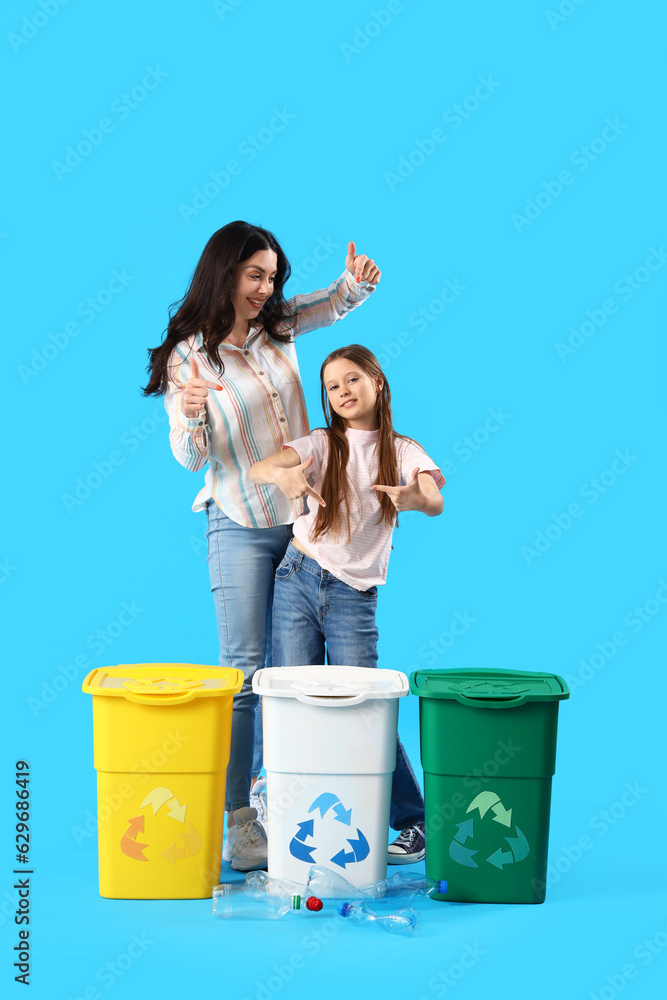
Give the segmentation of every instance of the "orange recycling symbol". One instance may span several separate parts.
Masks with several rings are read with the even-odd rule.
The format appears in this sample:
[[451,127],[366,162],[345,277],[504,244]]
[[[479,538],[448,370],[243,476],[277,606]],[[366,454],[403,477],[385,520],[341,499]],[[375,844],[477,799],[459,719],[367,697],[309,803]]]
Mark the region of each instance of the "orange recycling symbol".
[[[194,825],[188,821],[186,830],[170,833],[167,839],[174,840],[160,853],[161,857],[172,864],[197,854],[202,846],[201,836]],[[148,812],[149,817],[155,817],[165,805],[168,810],[161,815],[166,819],[170,819],[185,827],[186,823],[187,804],[180,804],[170,789],[160,786],[153,789],[141,804],[141,810],[151,805],[152,813]],[[128,827],[120,841],[121,852],[134,860],[149,861],[143,852],[151,845],[143,842],[144,837],[146,813],[128,820]]]

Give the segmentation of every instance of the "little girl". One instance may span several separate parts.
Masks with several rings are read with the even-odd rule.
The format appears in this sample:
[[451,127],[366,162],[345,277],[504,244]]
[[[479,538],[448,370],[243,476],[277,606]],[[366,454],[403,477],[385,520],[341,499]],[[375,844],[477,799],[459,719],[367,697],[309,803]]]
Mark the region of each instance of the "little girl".
[[[273,611],[273,665],[282,666],[324,664],[326,653],[328,664],[376,667],[378,631],[375,622],[378,586],[385,583],[393,530],[398,511],[417,510],[434,517],[444,509],[440,491],[445,481],[436,465],[416,442],[393,431],[389,386],[375,356],[363,346],[353,345],[331,352],[321,367],[322,403],[327,426],[283,446],[282,451],[253,465],[250,480],[261,485],[276,484],[288,499],[309,498],[308,509],[293,523],[294,537],[276,572]],[[390,824],[402,833],[388,849],[388,863],[413,863],[424,858],[424,803],[417,780],[399,739],[392,789]]]

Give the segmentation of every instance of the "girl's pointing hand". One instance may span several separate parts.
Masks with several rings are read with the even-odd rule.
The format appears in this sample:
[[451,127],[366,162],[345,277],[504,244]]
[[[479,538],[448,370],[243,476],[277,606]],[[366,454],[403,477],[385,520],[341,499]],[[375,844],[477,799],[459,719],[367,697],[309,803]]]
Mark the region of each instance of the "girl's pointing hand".
[[326,504],[322,496],[309,485],[306,479],[305,471],[313,462],[312,455],[304,462],[293,467],[276,470],[276,484],[288,499],[295,499],[305,496],[311,497],[319,504],[324,507]]
[[419,468],[415,468],[412,473],[412,477],[409,483],[404,486],[391,487],[382,485],[371,486],[370,489],[387,494],[397,511],[420,510],[424,510],[424,494],[420,486],[418,477],[419,473]]
[[365,255],[356,255],[355,243],[351,240],[348,245],[348,251],[345,263],[346,269],[355,276],[357,282],[364,281],[372,285],[377,285],[380,279],[381,273],[374,260],[369,258]]

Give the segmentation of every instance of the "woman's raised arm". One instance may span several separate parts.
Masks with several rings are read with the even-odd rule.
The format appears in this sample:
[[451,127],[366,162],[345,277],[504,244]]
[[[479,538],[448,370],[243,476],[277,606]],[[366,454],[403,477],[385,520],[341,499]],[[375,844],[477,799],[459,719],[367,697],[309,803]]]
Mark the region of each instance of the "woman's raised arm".
[[350,241],[345,262],[345,272],[327,288],[304,295],[297,295],[288,301],[296,315],[296,326],[294,330],[294,338],[319,327],[331,325],[344,317],[349,312],[365,301],[372,294],[380,279],[381,273],[374,260],[365,255],[357,255],[354,242]]

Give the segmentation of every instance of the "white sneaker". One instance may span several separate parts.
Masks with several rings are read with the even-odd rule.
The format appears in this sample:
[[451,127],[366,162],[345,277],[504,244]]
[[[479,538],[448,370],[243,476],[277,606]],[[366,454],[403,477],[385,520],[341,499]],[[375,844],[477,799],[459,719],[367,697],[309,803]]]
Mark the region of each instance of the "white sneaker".
[[267,863],[267,837],[263,826],[257,819],[257,812],[255,808],[245,807],[233,812],[232,817],[234,821],[232,825],[227,828],[222,857],[224,861],[231,862],[232,869],[246,871],[265,867]]
[[259,777],[250,793],[250,806],[255,808],[257,812],[257,819],[265,826],[268,818],[267,805],[267,781],[266,777]]

